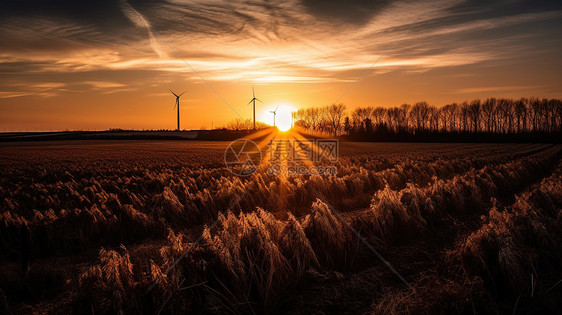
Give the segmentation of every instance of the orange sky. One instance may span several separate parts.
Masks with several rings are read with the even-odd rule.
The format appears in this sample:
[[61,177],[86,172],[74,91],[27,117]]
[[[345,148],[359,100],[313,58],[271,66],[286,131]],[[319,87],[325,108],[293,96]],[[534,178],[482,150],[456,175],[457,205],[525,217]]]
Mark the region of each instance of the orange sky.
[[251,118],[251,87],[255,86],[256,96],[264,102],[258,104],[258,118],[270,124],[273,116],[267,113],[281,103],[290,104],[293,108],[325,105],[335,101],[396,42],[395,47],[382,57],[370,73],[340,99],[350,108],[369,105],[392,106],[424,100],[436,105],[479,98],[536,96],[562,99],[560,52],[561,48],[562,12],[559,4],[547,2],[506,1],[479,6],[462,1],[430,1],[423,4],[406,1],[367,2],[358,0],[343,5],[333,1],[289,0],[276,2],[174,1],[158,4],[105,0],[66,5],[64,0],[56,5],[41,4],[35,0],[24,0],[20,2],[0,5],[0,104],[0,131],[65,130],[100,130],[109,128],[154,129],[175,129],[174,97],[168,90],[180,91],[189,90],[181,99],[182,129],[216,128],[237,117]]

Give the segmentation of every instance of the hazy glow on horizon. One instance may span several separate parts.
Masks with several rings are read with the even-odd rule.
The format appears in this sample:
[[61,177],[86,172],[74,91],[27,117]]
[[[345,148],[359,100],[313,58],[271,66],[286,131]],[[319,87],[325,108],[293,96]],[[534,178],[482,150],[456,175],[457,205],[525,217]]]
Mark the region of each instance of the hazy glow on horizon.
[[[120,0],[104,2],[105,7],[92,0],[68,6],[54,7],[35,0],[21,0],[21,4],[0,4],[0,39],[3,43],[0,58],[0,131],[123,128],[148,129],[175,128],[174,99],[167,90],[190,90],[181,99],[182,128],[189,129],[224,125],[233,118],[251,118],[251,106],[246,106],[254,85],[262,108],[257,119],[272,125],[271,109],[283,102],[296,108],[326,105],[334,101],[400,37],[407,34],[342,101],[350,107],[372,105],[392,106],[424,100],[437,105],[474,98],[536,96],[562,98],[562,83],[558,78],[562,65],[559,57],[562,41],[558,35],[562,25],[562,6],[555,3],[536,8],[524,1],[501,1],[497,4],[474,5],[464,1],[434,0],[423,4],[412,1],[392,1],[378,2],[352,1],[344,5],[336,1],[285,0],[274,3],[263,1],[195,1],[177,0],[154,4],[145,4]],[[194,69],[219,95],[215,94],[190,68]],[[276,123],[286,123],[278,112]]]

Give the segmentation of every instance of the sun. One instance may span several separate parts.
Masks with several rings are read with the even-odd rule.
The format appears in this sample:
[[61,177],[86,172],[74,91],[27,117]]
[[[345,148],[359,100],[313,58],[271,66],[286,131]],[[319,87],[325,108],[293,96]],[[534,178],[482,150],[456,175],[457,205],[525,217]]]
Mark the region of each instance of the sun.
[[281,131],[285,131],[289,130],[292,126],[292,117],[291,113],[292,111],[290,107],[288,106],[280,106],[277,110],[276,117],[276,121],[275,121],[277,128]]
[[296,110],[295,106],[285,103],[278,103],[266,107],[261,114],[260,117],[262,121],[275,126],[281,131],[288,131],[292,126],[292,112]]

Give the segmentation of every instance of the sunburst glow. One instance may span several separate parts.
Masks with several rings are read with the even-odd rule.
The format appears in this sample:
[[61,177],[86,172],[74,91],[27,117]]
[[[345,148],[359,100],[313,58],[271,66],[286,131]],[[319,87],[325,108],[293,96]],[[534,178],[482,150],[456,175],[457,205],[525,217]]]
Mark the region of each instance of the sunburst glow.
[[276,125],[280,131],[286,131],[290,129],[292,125],[291,114],[292,110],[290,106],[284,105],[280,105],[277,111],[276,118]]
[[264,108],[262,112],[260,113],[259,118],[261,121],[276,127],[281,131],[285,131],[289,130],[292,126],[292,117],[291,112],[296,111],[297,107],[287,103],[275,103]]

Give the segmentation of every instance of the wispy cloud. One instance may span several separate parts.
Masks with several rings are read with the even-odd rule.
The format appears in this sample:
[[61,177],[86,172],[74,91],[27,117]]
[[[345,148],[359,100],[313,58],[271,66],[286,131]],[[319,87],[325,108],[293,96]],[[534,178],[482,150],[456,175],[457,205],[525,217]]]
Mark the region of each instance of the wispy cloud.
[[30,95],[33,93],[25,92],[21,92],[5,91],[1,91],[0,94],[0,98],[12,98],[25,96]]
[[58,95],[58,93],[54,92],[29,92],[9,91],[0,91],[0,99],[5,99],[22,97],[26,96],[45,97],[53,97]]
[[120,88],[125,86],[125,84],[114,82],[94,81],[82,81],[84,82],[80,82],[77,84],[82,84],[89,85],[96,89],[118,88]]
[[498,86],[476,87],[457,89],[451,92],[454,94],[470,94],[479,93],[498,92],[519,91],[530,90],[541,89],[549,86],[539,85],[530,85],[528,86]]
[[125,0],[121,0],[121,5],[123,12],[136,26],[146,30],[148,32],[150,45],[154,52],[158,54],[159,57],[166,57],[166,54],[162,50],[155,36],[150,23],[143,15],[136,10]]

